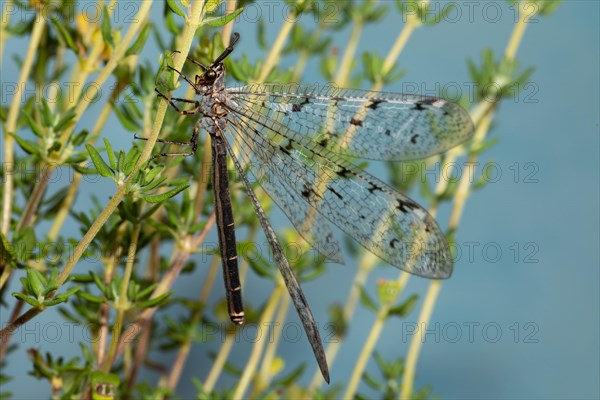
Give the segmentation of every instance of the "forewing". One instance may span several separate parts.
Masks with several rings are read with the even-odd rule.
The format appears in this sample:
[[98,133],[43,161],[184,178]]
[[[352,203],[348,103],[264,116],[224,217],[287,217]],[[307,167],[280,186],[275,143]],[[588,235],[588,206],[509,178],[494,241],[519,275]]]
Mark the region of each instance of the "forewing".
[[383,160],[411,160],[425,158],[445,151],[469,139],[473,133],[473,126],[468,113],[456,104],[435,97],[313,86],[270,84],[255,84],[236,89],[228,89],[231,99],[262,110],[267,118],[288,127],[292,139],[299,140],[299,136],[307,137],[336,153],[352,157]]
[[339,243],[333,233],[331,225],[328,221],[321,221],[315,224],[309,223],[310,215],[314,213],[312,208],[293,187],[285,175],[285,171],[278,170],[279,163],[273,162],[278,156],[276,152],[271,146],[265,146],[247,140],[242,142],[248,135],[248,124],[241,121],[237,118],[232,116],[229,122],[230,140],[240,152],[238,158],[242,167],[253,176],[266,192],[282,210],[301,235],[312,247],[329,260],[338,263],[344,263]]
[[330,153],[326,148],[265,115],[254,105],[243,104],[238,100],[227,105],[230,109],[229,122],[237,128],[229,133],[241,158],[249,159],[255,153],[267,169],[295,193],[296,198],[303,200],[311,209],[313,223],[322,224],[325,219],[334,224],[360,244],[392,265],[411,273],[431,278],[447,278],[452,272],[452,259],[443,234],[432,217],[419,205],[366,172],[357,172],[354,166],[343,158]]

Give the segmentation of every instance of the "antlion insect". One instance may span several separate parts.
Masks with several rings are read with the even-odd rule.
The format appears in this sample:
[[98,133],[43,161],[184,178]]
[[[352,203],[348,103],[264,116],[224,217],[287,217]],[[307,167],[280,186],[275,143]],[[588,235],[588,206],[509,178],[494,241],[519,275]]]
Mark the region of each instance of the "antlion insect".
[[[238,271],[234,223],[228,182],[227,153],[231,157],[253,205],[305,330],[324,379],[329,382],[329,372],[318,329],[307,301],[270,224],[244,172],[247,167],[258,165],[266,179],[260,181],[262,187],[282,209],[301,235],[318,251],[332,261],[343,262],[340,247],[332,232],[332,223],[367,249],[392,265],[413,274],[429,278],[448,278],[452,271],[452,257],[443,234],[434,219],[417,203],[352,164],[347,158],[360,158],[386,160],[410,160],[424,158],[443,152],[470,138],[473,133],[473,125],[467,112],[457,105],[439,98],[403,94],[293,85],[270,84],[250,85],[239,88],[226,88],[224,59],[232,52],[240,36],[235,32],[230,45],[209,67],[187,58],[205,71],[192,80],[172,67],[168,67],[193,87],[198,97],[194,100],[168,97],[156,90],[181,115],[200,114],[189,143],[163,142],[190,145],[192,151],[185,153],[161,153],[157,155],[192,155],[196,152],[200,130],[206,131],[211,137],[215,211],[230,319],[237,324],[245,322]],[[193,109],[181,110],[175,102],[193,104]],[[309,223],[319,216],[318,223]]]

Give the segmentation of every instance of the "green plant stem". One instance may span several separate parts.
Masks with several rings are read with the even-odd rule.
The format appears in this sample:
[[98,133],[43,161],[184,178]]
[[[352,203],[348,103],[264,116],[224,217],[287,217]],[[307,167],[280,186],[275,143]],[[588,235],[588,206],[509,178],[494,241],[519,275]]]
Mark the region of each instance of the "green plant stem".
[[[273,375],[273,361],[275,358],[277,349],[282,335],[282,331],[289,308],[291,298],[284,293],[281,297],[281,301],[274,321],[276,321],[272,326],[272,330],[268,337],[273,339],[268,341],[257,379],[253,391],[252,397],[258,396],[269,384],[271,382]],[[280,286],[285,287],[285,284],[280,276],[277,281]]]
[[119,334],[122,328],[125,311],[131,306],[128,299],[128,290],[135,262],[135,258],[137,251],[139,237],[141,229],[141,224],[137,223],[133,225],[133,226],[126,264],[116,311],[117,311],[109,351],[101,369],[105,372],[109,372],[112,364],[114,361],[118,343],[119,341]]
[[[387,74],[392,68],[394,64],[398,59],[405,46],[415,29],[422,25],[413,14],[410,14],[406,22],[387,55],[382,66],[382,75]],[[380,91],[383,86],[383,82],[376,82],[371,88],[372,91]]]
[[[221,31],[221,36],[223,44],[227,47],[229,45],[233,29],[235,19],[224,26]],[[234,12],[237,8],[237,0],[227,0],[226,3],[224,15],[228,15]]]
[[[150,298],[155,298],[160,296],[167,292],[173,284],[176,278],[179,274],[185,263],[189,258],[193,249],[196,249],[204,240],[215,222],[215,215],[214,211],[207,220],[206,224],[198,236],[184,249],[178,252],[173,259],[167,271],[162,278],[160,282],[153,292]],[[118,357],[124,350],[128,343],[137,336],[142,325],[152,318],[157,309],[156,307],[145,309],[127,329],[122,335],[118,345],[116,356]]]
[[[69,81],[74,83],[74,87],[73,96],[70,97],[71,103],[77,103],[84,88],[84,83],[90,73],[94,72],[101,56],[108,45],[104,41],[103,37],[100,32],[101,28],[100,24],[85,21],[83,37],[83,42],[89,45],[90,50],[88,54],[80,54],[81,58],[81,62],[75,65]],[[116,0],[111,0],[107,6],[108,16],[111,16],[116,5]],[[146,19],[137,19],[142,15],[139,11],[135,18],[140,22]],[[114,59],[114,55],[117,49],[115,49],[109,58]],[[131,37],[129,38],[125,37],[123,41],[127,42],[131,41]],[[118,43],[117,47],[121,47],[122,43]]]
[[[412,395],[416,366],[422,344],[415,335],[411,341],[407,355],[400,399],[407,399]],[[472,115],[476,118],[477,128],[471,149],[477,149],[487,136],[494,116],[495,103],[486,102],[476,107],[477,115]],[[455,230],[458,225],[472,186],[468,174],[461,177],[452,207],[448,230]],[[508,42],[504,56],[508,59],[513,59],[522,40],[528,18],[523,15],[523,2],[519,2],[519,17]],[[429,321],[441,287],[441,281],[432,281],[425,297],[424,304],[419,316],[417,326],[426,326]],[[471,153],[466,162],[470,165],[475,165],[478,155]]]
[[[452,231],[458,227],[463,210],[470,193],[471,183],[471,174],[464,174],[461,178],[454,196],[454,202],[449,220],[448,229]],[[472,148],[476,148],[480,147],[486,137],[489,130],[495,114],[493,110],[485,115],[481,120],[477,128],[475,135],[473,139]],[[466,165],[471,166],[476,165],[478,157],[477,153],[472,153],[467,157]]]
[[[56,168],[56,163],[61,163],[61,159],[50,155],[50,163],[43,161],[42,169],[46,172],[39,176],[33,189],[32,194],[28,199],[22,216],[17,229],[30,225],[44,195],[50,177]],[[89,68],[84,68],[81,70],[76,68],[74,72],[74,92],[72,96],[73,100],[79,97],[83,88],[83,83],[90,72]],[[88,59],[85,61],[86,65],[92,65],[96,62],[102,51],[104,44],[99,34],[98,37]],[[104,79],[95,81],[99,88],[116,66],[116,62],[109,71],[108,65],[102,70],[101,77],[104,73]],[[78,121],[88,104],[79,100],[77,114],[73,121]],[[125,39],[121,44],[111,60],[118,54],[123,55],[129,42]],[[66,129],[61,137],[61,141],[64,145],[76,122],[72,122],[69,129]],[[65,108],[67,103],[64,103]]]
[[227,332],[225,339],[222,344],[220,348],[216,358],[213,363],[208,375],[204,383],[204,388],[207,392],[211,392],[213,389],[225,365],[227,359],[232,349],[235,342],[235,331],[233,327],[232,330]]
[[[109,322],[110,306],[108,302],[103,302],[100,306],[99,326],[97,330],[98,334],[98,340],[93,343],[92,349],[96,354],[96,364],[99,368],[103,364],[107,348],[106,344],[109,337]],[[116,246],[109,256],[105,260],[104,258],[100,261],[105,267],[104,269],[103,280],[104,285],[108,286],[112,282],[116,266],[120,263],[122,246]],[[115,243],[121,243],[127,227],[127,223],[121,222],[118,227],[115,239]]]
[[280,58],[283,47],[297,19],[295,14],[285,19],[281,27],[277,37],[267,57],[257,80],[258,84],[264,82]]
[[[140,169],[149,159],[155,143],[158,138],[168,103],[164,101],[159,103],[152,131],[138,161],[124,183],[118,187],[115,193],[89,229],[73,251],[65,266],[59,274],[56,283],[59,288],[67,280],[76,264],[104,224],[120,203],[125,195],[130,182],[137,174]],[[195,32],[200,24],[202,13],[204,9],[202,0],[194,3],[191,21],[189,19],[183,31],[184,44],[181,51],[175,59],[176,68],[181,69],[192,43]],[[30,320],[43,311],[43,309],[30,309],[13,323],[0,331],[0,336],[4,337],[18,327]],[[121,50],[117,50],[105,68],[113,70],[117,65],[113,59],[125,53],[128,38],[130,42],[134,33],[138,33],[136,27],[131,27],[121,44]],[[142,2],[138,14],[139,19],[145,19],[153,2]],[[108,73],[101,73],[97,81],[102,83],[108,77]],[[77,116],[81,114],[88,102],[80,102],[85,106],[76,108]]]
[[[359,303],[360,295],[360,288],[363,287],[366,280],[376,264],[379,258],[372,253],[366,251],[361,253],[356,275],[354,277],[350,291],[344,305],[342,316],[344,322],[350,321]],[[326,357],[330,366],[333,364],[342,345],[343,341],[343,337],[328,343],[326,350]],[[314,390],[322,384],[323,380],[319,370],[317,368],[309,386],[309,390]]]
[[[53,75],[60,76],[60,71],[63,67],[65,52],[65,47],[61,45],[56,49],[54,56],[54,60]],[[51,81],[48,89],[46,97],[51,99],[55,99],[59,97],[59,90],[60,82],[55,79]],[[36,85],[35,90],[35,98],[41,98],[45,95],[43,86]],[[48,105],[51,110],[55,110],[55,108],[58,102],[50,102]]]
[[525,32],[529,19],[534,16],[526,10],[525,7],[527,3],[526,1],[519,1],[518,6],[518,20],[511,35],[510,39],[505,50],[505,58],[512,61],[515,57]]
[[296,64],[293,69],[292,77],[290,78],[290,82],[294,83],[299,82],[303,74],[310,55],[306,50],[301,50]]
[[[412,340],[407,355],[399,399],[410,399],[412,395],[413,385],[415,373],[415,368],[421,345],[415,342],[421,342],[420,335],[415,335]],[[434,280],[429,285],[419,316],[417,324],[418,327],[424,327],[423,323],[427,324],[435,307],[435,303],[441,289],[442,283],[438,280]],[[414,340],[418,336],[420,340]]]
[[[400,395],[400,399],[408,399],[412,394],[414,380],[416,372],[416,367],[422,343],[419,336],[415,335],[412,339],[407,353]],[[438,280],[433,280],[429,285],[428,290],[425,296],[423,306],[419,314],[417,322],[418,327],[426,326],[430,319],[437,299],[442,286],[442,282]],[[472,148],[476,148],[480,146],[485,136],[489,129],[493,116],[493,112],[480,113],[478,111],[477,118],[477,127],[473,141]],[[458,225],[459,219],[456,218],[455,211],[457,202],[464,204],[467,197],[463,187],[462,191],[458,190],[455,194],[454,202],[451,215],[455,215],[449,224],[448,230],[455,230]],[[440,180],[434,193],[438,194],[443,193],[447,185],[447,180]],[[467,192],[470,187],[470,180],[471,174],[466,173],[462,176],[459,185],[464,187],[463,181],[467,181]],[[444,165],[454,162],[459,151],[455,151],[446,159]],[[435,218],[439,204],[435,201],[429,211],[431,216]],[[475,165],[476,157],[471,156],[465,165]],[[482,110],[482,107],[475,107],[476,110]]]
[[[9,109],[5,126],[4,139],[5,143],[4,148],[4,158],[3,162],[5,166],[4,171],[2,219],[1,224],[1,231],[7,237],[10,227],[11,214],[14,195],[14,178],[11,169],[14,163],[14,139],[10,134],[16,134],[18,116],[22,99],[22,90],[24,88],[31,70],[36,53],[38,47],[46,24],[46,18],[42,18],[37,15],[34,22],[31,37],[25,58],[21,67],[16,89]],[[0,290],[6,281],[3,274],[3,279],[0,280]]]
[[[46,165],[42,165],[41,169],[43,172],[38,178],[31,195],[28,200],[22,217],[18,226],[20,228],[30,225],[36,210],[37,210],[45,192],[48,182],[53,172],[57,165],[53,163],[49,163]],[[130,43],[138,32],[138,24],[134,24],[128,31],[124,38],[114,52],[111,58],[96,80],[96,87],[101,87],[112,73],[124,55]],[[72,121],[78,121],[89,104],[90,99],[80,99],[75,110],[76,116]],[[146,19],[152,2],[146,2],[142,4],[136,17],[142,20]],[[65,131],[61,139],[63,144],[74,128],[76,122],[73,122]],[[94,54],[86,62],[94,62],[102,49],[101,45],[96,45]],[[4,285],[10,272],[7,267],[0,278],[0,289]],[[10,202],[4,201],[4,205],[12,206],[12,180],[3,194],[11,193]],[[41,33],[36,33],[36,26],[31,36],[33,43],[39,43],[39,36]],[[26,58],[26,62],[29,57],[29,68],[30,70],[33,54],[30,58],[29,50]],[[4,154],[10,157],[6,159],[13,159],[13,150]],[[78,81],[85,81],[84,75],[78,74]],[[19,95],[13,96],[13,103],[18,103]],[[36,18],[36,24],[40,21],[44,21],[44,18]],[[6,151],[10,147],[15,147],[7,142]],[[73,85],[77,88],[82,88],[84,85]],[[16,113],[13,120],[16,128]],[[138,172],[135,168],[132,177]],[[23,67],[22,74],[28,70]],[[59,159],[54,161],[61,162]],[[3,212],[3,219],[5,214]]]
[[[73,177],[73,181],[69,187],[67,194],[61,204],[48,233],[48,239],[51,241],[57,237],[68,215],[72,208],[83,175],[76,172]],[[119,82],[114,88],[109,98],[109,101],[105,103],[90,133],[90,139],[89,144],[94,145],[97,139],[104,128],[107,121],[113,110],[111,103],[116,100],[127,86]],[[133,68],[139,57],[132,57],[135,61],[130,64],[130,68]],[[86,162],[85,161],[79,164],[85,168]]]
[[[414,379],[416,372],[416,366],[422,345],[422,341],[416,334],[411,341],[407,354],[400,399],[407,399],[411,396]],[[457,228],[465,204],[467,199],[471,184],[470,180],[471,174],[464,174],[461,178],[459,185],[455,195],[448,229],[453,230]],[[420,327],[426,326],[429,322],[442,286],[442,281],[438,280],[434,280],[430,284],[427,292],[425,296],[423,305],[418,318],[417,326]],[[480,145],[489,129],[493,118],[493,113],[487,113],[477,126],[477,130],[474,138],[473,149]],[[471,155],[467,161],[467,165],[475,165],[477,155]],[[443,191],[442,186],[437,189]],[[434,209],[431,216],[435,215]]]
[[[32,195],[28,197],[24,211],[18,225],[18,229],[28,226],[33,223],[33,219],[45,192],[48,184],[49,179],[56,168],[61,162],[61,157],[57,157],[51,154],[48,160],[42,161],[42,169],[43,173],[39,176],[32,191]],[[82,70],[75,68],[79,73],[74,74],[74,91],[72,98],[73,100],[80,97],[81,92],[83,89],[83,83],[90,71],[85,68]],[[96,45],[93,47],[89,57],[86,61],[87,65],[95,63],[100,55],[104,45],[100,36],[96,41]],[[65,129],[60,139],[63,146],[75,126],[75,122],[72,122],[69,127]],[[80,101],[76,103],[80,106],[74,121],[78,121],[88,104],[88,103]],[[106,78],[101,81],[96,81],[97,87],[101,86]],[[121,48],[125,49],[126,43],[121,43]],[[103,71],[104,73],[108,68],[108,64]]]
[[[83,114],[89,105],[92,98],[83,97],[79,98],[84,87],[83,83],[91,71],[90,65],[94,65],[100,56],[105,45],[100,35],[97,35],[97,38],[90,54],[89,58],[85,60],[84,68],[74,70],[74,92],[72,96],[72,100],[78,99],[75,109],[75,117],[70,125],[65,129],[60,138],[61,143],[64,145],[72,133],[76,123]],[[50,163],[42,168],[43,174],[39,177],[33,190],[33,194],[28,200],[19,227],[29,226],[45,192],[49,179],[57,165],[63,163],[66,157],[65,153],[57,158],[57,157],[50,154]],[[123,58],[128,47],[138,33],[140,24],[135,24],[135,26],[130,28],[124,38],[115,49],[112,55],[94,83],[96,87],[102,87]],[[143,21],[147,18],[151,4],[141,7],[136,17]],[[115,0],[112,0],[109,6],[110,11],[114,8]]]
[[[139,338],[136,342],[135,351],[130,368],[127,368],[127,352],[125,352],[124,359],[124,367],[128,374],[127,381],[127,387],[130,392],[134,386],[138,373],[141,368],[143,363],[147,356],[152,334],[152,325],[150,320],[146,320],[140,324],[140,329],[141,333]],[[158,278],[158,265],[160,264],[159,245],[159,237],[154,237],[151,242],[149,259],[147,265],[147,271],[152,284],[157,282]]]
[[[307,63],[311,54],[311,53],[304,48],[299,49],[299,56],[295,66],[294,67],[292,76],[290,80],[292,82],[296,82],[300,81]],[[311,35],[308,41],[312,43],[317,43],[323,33],[326,29],[326,23],[324,18],[319,18],[319,24],[315,30]]]
[[[266,340],[257,340],[254,344],[252,350],[241,377],[233,396],[234,399],[242,399],[250,383],[251,379],[254,375],[264,349]],[[284,295],[284,287],[277,285],[268,301],[259,321],[258,326],[261,327],[267,326],[268,323],[273,320],[273,315],[277,305],[281,300],[282,295]]]
[[[199,323],[210,293],[214,284],[220,262],[219,257],[213,257],[206,279],[204,281],[202,290],[201,290],[198,302],[198,307],[193,313],[190,319],[189,327],[194,327]],[[192,345],[192,337],[190,332],[181,345],[174,362],[167,381],[167,388],[174,391],[178,383],[190,350]]]
[[370,357],[380,336],[384,326],[388,318],[390,309],[393,307],[396,300],[402,292],[409,279],[410,275],[402,270],[397,281],[398,285],[398,290],[395,296],[390,296],[387,302],[381,305],[377,313],[376,319],[371,329],[355,365],[348,385],[344,394],[343,398],[354,398],[367,364]]
[[3,18],[0,18],[0,65],[3,65],[3,61],[4,43],[6,39],[10,36],[6,29],[11,19],[8,16],[8,10],[13,7],[13,0],[8,0],[3,3],[2,14]]
[[[77,193],[83,174],[75,173],[72,182],[64,199],[54,219],[51,227],[48,233],[49,240],[54,240],[58,235],[69,213],[76,198]],[[99,115],[90,134],[93,139],[89,144],[93,144],[105,125],[108,118],[112,112],[112,107],[108,101],[104,106]],[[120,92],[121,86],[117,86],[111,97],[116,98]],[[85,166],[85,161],[80,164],[80,166]]]
[[[130,27],[123,39],[118,45],[111,56],[106,65],[101,71],[94,83],[95,83],[96,87],[102,87],[106,81],[111,75],[120,62],[122,61],[130,43],[136,38],[140,31],[143,24],[138,24],[136,23]],[[92,99],[85,96],[79,100],[75,108],[76,117],[72,121],[77,121],[89,105]],[[145,21],[148,16],[152,2],[140,2],[140,9],[135,18],[140,21]],[[73,122],[68,129],[66,129],[63,137],[67,137],[71,134],[76,122]],[[150,146],[145,146],[144,150],[145,150]],[[151,152],[152,148],[151,146],[148,152]],[[186,50],[189,51],[189,46]],[[162,125],[162,119],[160,121]]]
[[[22,309],[25,303],[26,302],[20,301],[18,301],[12,311],[9,320],[11,322],[15,321]],[[1,364],[9,344],[9,340],[5,340],[5,338],[1,336],[0,337],[1,342],[0,345],[0,364]],[[24,290],[22,293],[26,294],[25,293]]]
[[352,26],[351,36],[348,42],[339,68],[336,76],[334,82],[337,87],[343,87],[347,86],[349,76],[355,56],[359,40],[364,26],[362,20],[357,20]]
[[[2,204],[1,231],[4,236],[8,239],[8,233],[10,229],[11,215],[14,197],[14,139],[9,133],[16,134],[18,115],[20,109],[19,105],[22,98],[22,94],[21,89],[25,88],[26,82],[31,70],[37,49],[39,46],[45,26],[46,19],[38,16],[35,20],[29,45],[21,70],[14,95],[9,109],[5,126],[4,139],[3,200]],[[12,268],[6,262],[4,258],[0,260],[0,294],[7,283],[12,272]],[[10,335],[5,337],[7,342],[10,338]],[[4,354],[0,353],[0,362]]]
[[56,167],[51,166],[39,176],[39,179],[27,201],[22,217],[17,226],[17,230],[33,225],[34,220],[34,216],[43,197],[47,187],[50,177],[55,168]]
[[[141,332],[140,337],[136,344],[134,357],[133,358],[130,369],[125,370],[129,372],[127,379],[127,390],[131,391],[135,384],[138,373],[148,353],[148,347],[150,343],[152,334],[152,326],[151,321],[146,321],[140,326]],[[124,366],[128,366],[127,365],[124,361]]]
[[[110,305],[106,302],[102,302],[104,303],[100,304],[98,322],[99,326],[97,330],[98,341],[92,344],[92,350],[96,355],[96,365],[100,366],[104,363],[107,348],[107,344],[109,333],[109,329],[108,327],[109,323]],[[103,282],[106,283],[106,277]],[[112,260],[108,262],[114,262]],[[107,275],[105,273],[105,278]],[[107,265],[108,263],[104,264]]]

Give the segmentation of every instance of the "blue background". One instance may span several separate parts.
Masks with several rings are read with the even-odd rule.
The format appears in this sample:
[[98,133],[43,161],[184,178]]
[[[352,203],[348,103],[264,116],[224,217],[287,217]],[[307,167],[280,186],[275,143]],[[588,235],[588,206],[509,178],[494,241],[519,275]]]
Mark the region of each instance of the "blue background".
[[[517,56],[521,66],[536,68],[522,97],[501,102],[490,137],[499,137],[499,143],[483,155],[481,161],[494,160],[502,176],[470,196],[456,236],[464,255],[456,262],[453,278],[445,282],[426,335],[417,370],[415,388],[430,384],[434,393],[444,398],[599,398],[600,349],[599,342],[599,67],[599,3],[595,1],[565,1],[555,13],[529,24]],[[499,2],[500,16],[482,3],[474,6],[471,19],[465,3],[457,3],[463,14],[455,23],[448,22],[416,30],[400,58],[400,67],[408,73],[401,81],[384,88],[389,91],[401,91],[414,82],[429,93],[452,82],[466,92],[470,81],[465,62],[468,57],[478,62],[481,50],[490,46],[496,54],[502,54],[514,24],[514,12],[503,2]],[[31,368],[24,351],[33,346],[69,357],[80,355],[77,329],[73,341],[65,335],[53,344],[40,332],[50,323],[63,323],[55,313],[45,311],[12,339],[21,347],[11,355],[6,373],[16,377],[1,390],[10,390],[21,398],[47,398],[49,386],[25,374]],[[325,276],[302,285],[318,321],[327,321],[328,304],[345,300],[357,265],[346,256],[346,265],[329,264]],[[331,366],[332,383],[345,384],[375,316],[359,306],[341,353]],[[359,54],[364,50],[387,52],[403,23],[390,2],[391,13],[381,22],[366,27],[359,46]],[[376,349],[388,359],[405,356],[411,336],[403,335],[419,315],[415,310],[406,320],[388,322]],[[179,386],[179,393],[187,398],[195,393],[190,376],[205,377],[210,365],[204,344],[193,348]],[[279,351],[291,368],[301,361],[307,362],[311,377],[315,364],[307,342],[282,341]],[[246,52],[252,61],[262,54],[255,41],[257,26],[243,17],[234,29],[243,35],[234,57]],[[254,306],[265,300],[273,287],[270,282],[250,274],[244,296]],[[2,82],[16,82],[18,74],[10,57],[27,46],[23,40],[8,40],[2,67]],[[193,276],[178,280],[174,288],[181,295],[195,299],[205,273],[199,267]],[[105,131],[116,149],[130,147],[131,139],[113,118]],[[383,265],[372,272],[365,288],[373,294],[378,279],[395,279],[398,271]],[[115,188],[106,181],[83,187],[81,194],[91,190],[105,202]],[[280,6],[276,8],[267,30],[271,43],[281,24]],[[428,281],[411,277],[406,293],[425,293]],[[77,128],[91,127],[100,106],[91,106]],[[310,63],[304,81],[308,83],[320,82],[315,61]],[[240,343],[235,363],[242,366],[252,343]],[[280,212],[271,218],[277,230],[290,226]],[[337,35],[335,45],[343,51],[349,32],[348,28]],[[153,63],[158,59],[156,47],[149,45],[142,55]],[[448,225],[448,207],[442,209],[437,219],[442,226]],[[374,164],[370,171],[385,178],[382,165]],[[89,196],[81,196],[77,209],[87,209]],[[153,15],[158,22],[163,5],[156,4]],[[219,282],[211,297],[216,300],[222,295]],[[294,60],[282,59],[281,66],[294,66]],[[73,222],[64,231],[77,236]],[[1,323],[8,319],[6,308],[2,308]],[[375,362],[370,361],[368,370],[376,374]],[[473,243],[472,257],[467,257],[468,244]],[[361,386],[361,393],[374,394]],[[290,321],[297,322],[295,315],[290,314]],[[410,195],[420,201],[418,192]],[[515,255],[515,242],[521,251]],[[160,360],[167,365],[171,357]],[[468,326],[474,326],[471,338]]]

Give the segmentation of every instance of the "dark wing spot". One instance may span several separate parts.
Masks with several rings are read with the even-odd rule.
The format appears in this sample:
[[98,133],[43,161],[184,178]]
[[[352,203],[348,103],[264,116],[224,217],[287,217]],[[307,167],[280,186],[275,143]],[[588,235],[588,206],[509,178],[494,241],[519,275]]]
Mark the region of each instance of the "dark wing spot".
[[384,132],[386,136],[391,136],[391,132],[390,129],[386,129],[386,131]]
[[323,138],[322,140],[317,143],[323,147],[327,147],[328,141],[328,139],[327,138]]
[[372,100],[366,107],[370,109],[376,110],[377,109],[379,104],[381,103],[385,103],[386,101],[387,100],[377,99],[376,100]]
[[399,242],[399,240],[395,238],[391,240],[389,244],[390,244],[390,247],[395,249],[396,248],[396,244],[400,243]]
[[412,203],[413,202],[404,201],[400,199],[398,199],[398,204],[396,208],[403,212],[403,213],[407,213],[409,209],[413,210],[412,209],[416,208],[416,204]]
[[293,149],[292,140],[288,140],[288,142],[286,146],[284,147],[288,150],[292,150]]
[[291,155],[289,150],[287,148],[280,145],[279,146],[280,150],[284,153],[288,155]]
[[333,96],[329,99],[332,101],[332,105],[336,107],[338,106],[338,102],[346,100],[344,97],[337,96]]
[[310,197],[311,192],[309,187],[305,184],[303,185],[303,189],[301,193],[304,198],[309,199],[310,199],[311,195]]
[[329,190],[341,200],[343,200],[342,194],[341,196],[334,188],[333,190],[333,188],[329,188]]
[[417,134],[413,135],[410,140],[410,141],[412,144],[416,144],[417,143],[417,139],[419,135]]
[[343,166],[340,170],[336,171],[337,175],[338,175],[343,178],[344,178],[348,177],[351,173],[352,172],[348,169],[344,167]]
[[353,118],[350,120],[350,124],[357,126],[362,126],[363,122],[364,121],[357,119]]
[[373,193],[378,190],[381,191],[382,191],[382,188],[379,187],[372,183],[371,182],[371,187],[368,188],[368,191],[371,193]]
[[422,111],[426,109],[427,108],[424,108],[421,102],[416,102],[414,108],[413,106],[412,110]]
[[292,110],[293,112],[297,112],[301,111],[304,105],[310,103],[310,101],[308,98],[304,98],[303,102],[298,104],[293,104],[292,106]]

